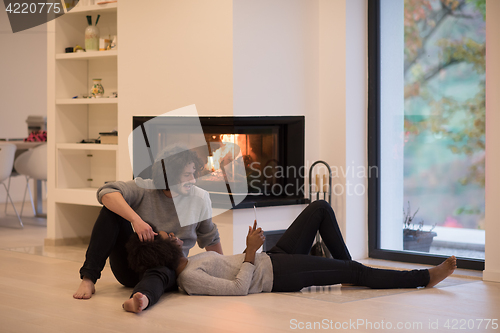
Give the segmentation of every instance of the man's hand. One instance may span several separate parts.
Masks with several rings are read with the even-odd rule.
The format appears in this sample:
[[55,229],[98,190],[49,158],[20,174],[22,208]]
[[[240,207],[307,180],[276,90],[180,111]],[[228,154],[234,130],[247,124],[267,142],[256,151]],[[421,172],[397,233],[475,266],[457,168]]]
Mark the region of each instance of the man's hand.
[[141,217],[129,206],[120,192],[112,192],[104,195],[101,199],[102,203],[110,210],[115,213],[129,221],[134,229],[134,231],[138,234],[140,241],[153,241],[156,234],[153,231],[150,225],[143,221]]
[[141,241],[152,241],[154,240],[154,236],[158,234],[154,232],[149,224],[145,222],[141,219],[136,221],[132,223],[134,229],[138,236]]

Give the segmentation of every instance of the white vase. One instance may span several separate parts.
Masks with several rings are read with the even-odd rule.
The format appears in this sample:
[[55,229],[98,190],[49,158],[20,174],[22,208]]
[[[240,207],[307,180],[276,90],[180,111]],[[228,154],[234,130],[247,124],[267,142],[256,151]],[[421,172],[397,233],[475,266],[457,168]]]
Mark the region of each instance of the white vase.
[[93,84],[90,91],[90,96],[93,98],[99,98],[103,97],[104,93],[104,89],[101,83],[101,79],[93,79]]

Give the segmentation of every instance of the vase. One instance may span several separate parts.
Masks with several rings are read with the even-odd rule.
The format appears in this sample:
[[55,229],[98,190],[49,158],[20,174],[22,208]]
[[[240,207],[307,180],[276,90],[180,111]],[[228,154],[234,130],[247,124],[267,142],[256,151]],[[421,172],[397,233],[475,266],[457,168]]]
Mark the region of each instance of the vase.
[[100,32],[99,30],[96,26],[90,25],[85,29],[85,48],[87,52],[90,51],[98,51],[99,49],[99,44]]
[[101,83],[101,79],[93,79],[93,83],[90,92],[90,96],[93,98],[99,98],[103,97],[104,93],[104,89]]

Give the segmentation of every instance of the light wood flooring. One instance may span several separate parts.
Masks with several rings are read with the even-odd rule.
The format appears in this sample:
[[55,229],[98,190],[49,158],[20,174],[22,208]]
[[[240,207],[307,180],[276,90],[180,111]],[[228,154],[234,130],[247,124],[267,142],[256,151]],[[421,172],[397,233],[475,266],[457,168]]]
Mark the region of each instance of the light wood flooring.
[[[120,305],[130,296],[131,289],[124,288],[115,280],[109,268],[105,268],[102,279],[96,285],[97,293],[89,300],[76,300],[71,297],[79,283],[78,271],[83,261],[85,246],[43,247],[43,241],[46,231],[43,220],[25,218],[25,229],[15,228],[15,219],[3,216],[3,207],[0,206],[0,332],[72,332],[253,332],[310,331],[335,331],[335,324],[339,331],[451,332],[453,327],[462,331],[485,331],[500,332],[500,328],[494,329],[491,320],[486,330],[487,319],[500,320],[500,283],[482,282],[480,273],[460,270],[450,279],[431,289],[372,290],[364,288],[335,286],[306,289],[299,293],[267,293],[238,297],[216,297],[190,296],[180,293],[167,294],[153,307],[138,315],[125,312]],[[370,260],[364,263],[373,265],[409,268],[421,266]],[[11,225],[10,229],[1,225]],[[433,329],[437,323],[439,329]]]

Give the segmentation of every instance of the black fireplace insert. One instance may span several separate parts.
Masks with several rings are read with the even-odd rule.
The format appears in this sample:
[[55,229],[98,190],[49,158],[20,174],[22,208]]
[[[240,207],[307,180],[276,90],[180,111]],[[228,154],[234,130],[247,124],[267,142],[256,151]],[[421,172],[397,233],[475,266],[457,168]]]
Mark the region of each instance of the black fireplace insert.
[[[223,206],[229,193],[232,208],[249,208],[255,205],[259,207],[308,203],[304,193],[305,127],[305,116],[208,117],[146,116],[133,116],[133,123],[133,161],[134,175],[146,179],[151,178],[151,167],[145,167],[145,160],[154,158],[159,151],[173,143],[181,141],[197,153],[204,165],[197,180],[196,185],[208,191],[214,207]],[[226,183],[227,191],[219,186]],[[147,154],[143,148],[145,143],[148,148]]]

